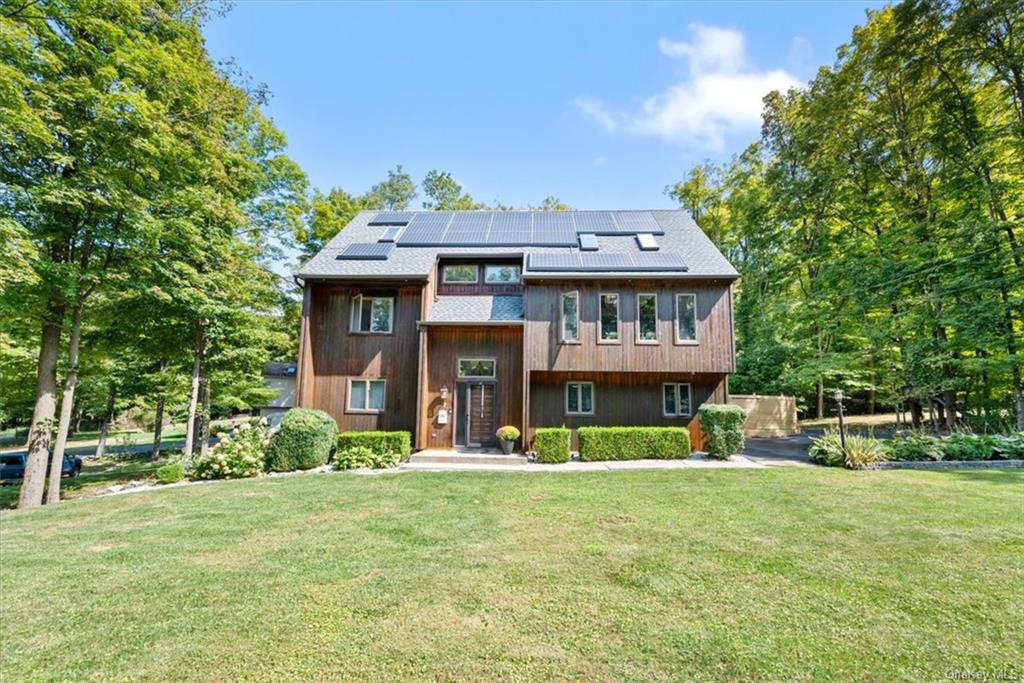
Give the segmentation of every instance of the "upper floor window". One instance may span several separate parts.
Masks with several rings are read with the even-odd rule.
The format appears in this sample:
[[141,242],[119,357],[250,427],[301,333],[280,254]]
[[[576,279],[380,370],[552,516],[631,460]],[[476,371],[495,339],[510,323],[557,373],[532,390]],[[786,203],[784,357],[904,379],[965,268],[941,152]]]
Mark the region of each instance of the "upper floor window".
[[695,294],[676,294],[675,337],[677,343],[691,343],[697,341],[696,298]]
[[579,293],[575,291],[561,294],[561,309],[560,313],[561,333],[561,342],[579,342]]
[[496,375],[496,361],[493,359],[460,359],[458,361],[458,377],[463,378],[494,378]]
[[348,412],[383,412],[385,405],[385,394],[386,382],[382,379],[349,379]]
[[456,265],[447,265],[443,267],[443,283],[470,284],[474,284],[478,282],[478,266],[474,264],[460,264]]
[[486,265],[484,279],[486,283],[497,284],[512,284],[519,283],[521,278],[521,267],[514,265]]
[[619,295],[614,293],[604,293],[600,295],[600,342],[619,342]]
[[637,293],[637,341],[640,343],[657,343],[657,294],[653,293]]
[[360,295],[353,296],[350,323],[350,331],[355,332],[386,334],[392,332],[394,307],[394,297],[372,297]]
[[573,415],[594,415],[594,386],[592,382],[568,382],[566,385],[566,414]]
[[691,415],[691,385],[684,383],[667,383],[663,385],[663,414],[666,416],[687,416]]

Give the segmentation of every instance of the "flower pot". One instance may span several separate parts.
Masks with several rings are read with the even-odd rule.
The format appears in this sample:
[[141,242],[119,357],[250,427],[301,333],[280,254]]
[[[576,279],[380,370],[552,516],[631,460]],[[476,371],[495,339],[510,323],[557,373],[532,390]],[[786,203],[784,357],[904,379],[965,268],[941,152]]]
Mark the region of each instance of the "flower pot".
[[515,440],[509,440],[499,439],[498,443],[502,451],[505,455],[509,455],[513,452],[515,445]]

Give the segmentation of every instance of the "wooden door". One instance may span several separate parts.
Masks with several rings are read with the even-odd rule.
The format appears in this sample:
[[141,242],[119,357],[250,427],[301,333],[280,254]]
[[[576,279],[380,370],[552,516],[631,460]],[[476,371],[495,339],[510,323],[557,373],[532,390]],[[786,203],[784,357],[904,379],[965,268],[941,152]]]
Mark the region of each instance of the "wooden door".
[[475,447],[496,445],[496,384],[492,382],[466,382],[459,385],[457,395],[461,402],[457,409],[456,444]]

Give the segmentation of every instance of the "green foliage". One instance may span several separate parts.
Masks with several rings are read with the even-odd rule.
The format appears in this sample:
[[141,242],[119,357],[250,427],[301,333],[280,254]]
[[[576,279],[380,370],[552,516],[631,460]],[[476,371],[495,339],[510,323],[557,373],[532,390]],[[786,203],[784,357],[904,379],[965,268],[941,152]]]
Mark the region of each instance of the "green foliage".
[[809,451],[811,461],[820,465],[837,467],[842,466],[852,469],[864,468],[887,459],[887,450],[883,442],[870,436],[864,436],[852,433],[847,435],[847,447],[844,453],[838,431],[830,431],[812,441]]
[[368,448],[375,453],[393,453],[398,455],[401,461],[407,460],[411,452],[411,434],[406,431],[372,431],[370,432],[344,432],[339,435],[337,441],[337,448],[338,452],[357,446],[362,446]]
[[897,436],[885,442],[886,459],[894,461],[934,461],[941,460],[942,456],[939,440],[918,431],[913,431],[906,434]]
[[496,436],[499,440],[508,441],[514,441],[520,438],[521,434],[520,430],[514,426],[507,425],[497,429]]
[[996,443],[994,437],[987,435],[964,434],[954,433],[942,438],[939,445],[943,460],[954,461],[988,460],[994,458]]
[[394,451],[375,451],[367,446],[355,445],[338,451],[335,456],[334,469],[343,470],[364,468],[379,469],[395,467],[403,460],[403,456]]
[[812,462],[819,465],[834,467],[845,466],[845,454],[842,448],[840,436],[837,431],[827,431],[823,436],[812,439],[809,449],[809,457]]
[[156,477],[161,484],[169,484],[181,481],[185,478],[185,469],[183,463],[179,462],[174,462],[161,466],[156,471]]
[[998,435],[993,438],[994,451],[997,456],[1006,459],[1024,459],[1024,432],[1019,432],[1008,436]]
[[451,173],[432,170],[425,176],[422,185],[424,192],[430,200],[423,202],[423,208],[435,210],[476,210],[486,208],[485,204],[475,202],[469,194],[464,192],[462,187],[454,178]]
[[698,410],[701,427],[706,437],[706,450],[709,456],[720,459],[724,459],[741,451],[745,443],[743,429],[743,425],[746,419],[746,412],[738,406],[725,404],[716,404],[704,403]]
[[534,446],[536,453],[536,462],[548,464],[568,462],[571,457],[571,431],[567,428],[561,427],[559,428],[538,428],[535,433]]
[[577,431],[579,442],[580,459],[585,461],[686,458],[690,453],[690,438],[688,429],[681,427],[580,427]]
[[217,435],[220,441],[210,449],[205,458],[201,457],[195,461],[192,474],[194,479],[231,479],[257,476],[263,473],[265,454],[272,441],[265,424],[242,423],[229,434],[221,433]]
[[309,469],[326,464],[333,449],[338,435],[337,425],[334,419],[323,411],[298,408],[293,408],[285,414],[266,457],[266,466],[269,471],[285,471]]

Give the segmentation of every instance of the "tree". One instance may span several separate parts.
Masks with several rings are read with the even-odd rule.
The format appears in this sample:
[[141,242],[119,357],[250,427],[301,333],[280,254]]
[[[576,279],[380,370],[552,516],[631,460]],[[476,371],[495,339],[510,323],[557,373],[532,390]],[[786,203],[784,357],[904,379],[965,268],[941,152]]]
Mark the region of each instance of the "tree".
[[462,187],[449,172],[431,170],[425,177],[422,183],[424,193],[430,200],[422,203],[424,209],[452,211],[477,210],[487,208],[485,204],[476,202],[469,194],[464,192]]

